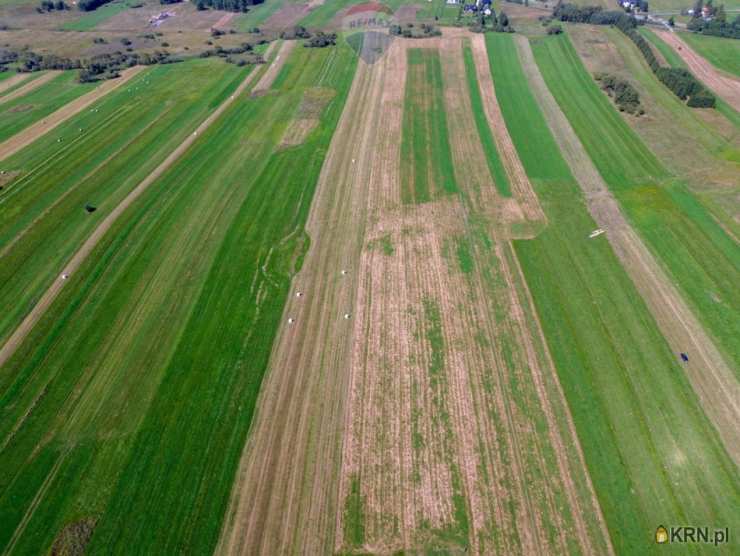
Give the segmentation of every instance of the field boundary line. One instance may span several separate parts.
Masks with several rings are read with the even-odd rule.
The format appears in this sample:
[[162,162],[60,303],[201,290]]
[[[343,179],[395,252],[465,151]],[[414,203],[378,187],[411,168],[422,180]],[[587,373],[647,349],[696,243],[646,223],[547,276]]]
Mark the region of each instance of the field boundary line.
[[701,82],[740,113],[740,80],[730,77],[719,70],[695,51],[675,32],[655,29],[655,33],[668,45],[675,51],[688,66],[691,71]]
[[60,276],[71,275],[79,268],[110,228],[126,209],[139,197],[171,166],[180,158],[202,133],[206,131],[224,112],[234,101],[238,96],[246,90],[259,72],[255,70],[248,74],[234,92],[227,98],[177,147],[145,178],[106,216],[64,267],[60,275],[46,291],[26,317],[0,349],[0,368],[10,358],[59,293],[66,282]]
[[[66,121],[104,96],[127,82],[139,73],[144,70],[146,66],[136,66],[124,70],[119,78],[106,81],[94,89],[63,106],[56,111],[17,133],[0,144],[0,161],[4,160],[21,150]],[[33,81],[40,81],[43,77]]]
[[471,37],[471,46],[477,77],[478,85],[483,102],[486,119],[495,139],[497,149],[505,167],[515,197],[519,203],[523,212],[528,220],[546,222],[547,218],[542,209],[510,136],[496,96],[495,87],[490,69],[489,60],[484,36],[478,32]]
[[287,40],[282,42],[278,51],[275,57],[252,90],[252,94],[261,93],[270,89],[283,66],[296,44],[295,40]]
[[21,83],[31,76],[33,74],[23,73],[19,73],[0,82],[0,95],[1,95],[10,89]]
[[692,358],[683,367],[705,413],[716,429],[725,448],[735,463],[740,465],[740,429],[736,426],[740,419],[740,387],[731,369],[682,296],[622,213],[616,200],[591,160],[570,124],[550,92],[537,66],[528,40],[522,37],[517,46],[523,69],[551,130],[559,139],[561,151],[585,197],[589,212],[598,226],[606,230],[605,234],[614,252],[645,302],[661,333],[677,358],[679,352],[689,352]]
[[52,80],[61,74],[61,71],[50,71],[37,78],[32,80],[4,96],[0,97],[0,105],[6,104],[31,92]]

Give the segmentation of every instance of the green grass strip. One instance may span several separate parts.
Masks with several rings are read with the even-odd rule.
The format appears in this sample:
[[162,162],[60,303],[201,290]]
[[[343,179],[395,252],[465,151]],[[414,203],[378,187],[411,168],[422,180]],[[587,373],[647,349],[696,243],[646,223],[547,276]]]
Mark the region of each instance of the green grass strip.
[[[489,34],[486,39],[498,99],[509,132],[548,219],[548,227],[534,240],[515,240],[514,247],[521,264],[583,448],[585,460],[617,554],[649,554],[659,551],[652,536],[658,523],[730,523],[740,498],[740,480],[712,425],[708,421],[684,373],[641,298],[607,242],[587,238],[596,225],[588,213],[584,199],[527,84],[511,35]],[[593,537],[597,537],[596,524],[589,522]],[[594,127],[594,135],[604,132]]]
[[0,105],[0,142],[6,140],[30,125],[42,119],[71,101],[92,90],[97,85],[91,83],[81,84],[77,82],[77,71],[66,71],[27,94]]
[[467,80],[470,93],[471,105],[480,141],[485,153],[487,163],[497,189],[502,196],[511,197],[512,194],[508,177],[500,157],[486,116],[480,91],[472,51],[469,46],[464,46],[464,56]]
[[[680,32],[679,35],[691,48],[717,68],[735,76],[740,78],[740,41],[736,39],[732,39],[700,34],[689,32]],[[737,16],[733,13],[732,18]]]
[[68,31],[91,31],[101,24],[129,8],[128,3],[123,0],[109,3],[89,12],[82,12],[78,19],[68,22],[62,26],[62,29]]
[[455,179],[445,111],[441,65],[438,51],[433,49],[410,49],[407,51],[409,68],[405,92],[401,155],[402,195],[404,202],[412,202],[421,203],[433,200],[444,194],[456,193],[458,189]]

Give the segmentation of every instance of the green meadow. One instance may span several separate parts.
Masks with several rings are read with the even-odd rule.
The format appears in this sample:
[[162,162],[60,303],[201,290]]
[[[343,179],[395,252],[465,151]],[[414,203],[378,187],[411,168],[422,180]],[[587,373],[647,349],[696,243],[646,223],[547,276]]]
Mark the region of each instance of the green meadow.
[[126,10],[130,7],[126,1],[122,0],[118,0],[103,5],[92,11],[86,12],[81,12],[80,18],[68,22],[63,25],[62,29],[68,31],[90,31],[114,16]]
[[[682,182],[670,174],[613,107],[607,96],[603,94],[583,66],[568,37],[564,35],[532,42],[535,57],[549,88],[633,227],[667,270],[710,334],[718,340],[720,348],[731,362],[740,354],[740,320],[736,311],[740,304],[740,248]],[[740,369],[735,370],[740,378]]]
[[688,32],[681,32],[680,37],[687,43],[699,54],[717,68],[740,78],[740,40],[719,37]]
[[[687,65],[673,49],[648,28],[642,26],[637,29],[664,58],[671,67],[688,69]],[[736,127],[740,128],[740,114],[720,98],[717,98],[716,109],[735,125]]]
[[77,71],[66,71],[27,94],[0,105],[0,142],[4,141],[30,125],[42,119],[76,98],[93,89],[97,85],[92,83],[81,84],[77,82]]
[[[0,375],[0,468],[0,550],[30,551],[43,546],[45,551],[68,524],[90,523],[95,526],[87,553],[129,553],[133,545],[140,553],[213,552],[291,278],[299,266],[309,241],[303,229],[322,162],[354,74],[355,56],[345,44],[333,49],[295,49],[271,93],[253,98],[243,94],[193,146],[123,214],[66,287]],[[288,148],[280,146],[284,131],[297,112],[305,91],[314,86],[337,91],[320,115],[320,122],[303,144]]]
[[[576,427],[589,472],[617,554],[657,553],[653,535],[658,524],[689,523],[732,523],[740,498],[740,482],[737,471],[704,413],[675,355],[664,340],[647,308],[605,238],[590,240],[587,235],[597,226],[587,211],[584,199],[527,84],[512,36],[492,33],[486,37],[497,94],[508,130],[548,218],[548,227],[534,239],[513,242],[528,285]],[[657,172],[659,168],[645,155],[634,154]],[[645,213],[661,212],[661,207],[644,206]]]
[[[4,341],[18,325],[58,274],[65,263],[106,215],[188,135],[243,78],[243,72],[231,66],[213,61],[199,60],[192,62],[159,66],[146,71],[2,163],[2,168],[16,176],[0,193],[0,250],[4,264],[0,265],[0,304],[9,309],[0,313],[0,341]],[[84,209],[88,203],[98,209],[90,215]]]
[[420,203],[430,201],[442,195],[457,192],[445,110],[441,65],[438,51],[434,49],[412,49],[407,50],[408,64],[408,72],[405,89],[405,93],[401,150],[401,187],[403,201],[409,203]]

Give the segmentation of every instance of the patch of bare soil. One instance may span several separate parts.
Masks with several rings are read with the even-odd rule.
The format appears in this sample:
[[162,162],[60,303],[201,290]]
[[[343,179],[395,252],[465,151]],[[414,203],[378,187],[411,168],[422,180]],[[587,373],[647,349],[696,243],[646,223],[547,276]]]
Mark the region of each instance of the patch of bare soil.
[[55,540],[50,551],[52,556],[84,556],[86,547],[92,535],[96,523],[93,518],[87,518],[69,524],[64,527]]
[[[312,244],[301,272],[296,276],[241,463],[217,553],[244,554],[309,553],[389,553],[400,550],[422,551],[432,549],[481,553],[565,553],[575,546],[587,554],[611,553],[607,532],[592,522],[599,512],[577,444],[560,390],[509,242],[496,238],[496,223],[478,217],[494,199],[478,192],[493,189],[467,100],[461,40],[443,41],[442,56],[451,139],[463,194],[416,206],[401,201],[400,159],[407,47],[418,47],[418,41],[394,41],[385,55],[368,65],[360,59],[352,89],[323,167],[308,226]],[[469,251],[474,267],[463,271],[458,261],[460,250]]]
[[528,41],[523,38],[517,44],[525,73],[551,128],[558,139],[563,154],[585,195],[590,213],[598,225],[605,230],[609,242],[655,318],[662,333],[675,352],[689,351],[693,355],[684,368],[705,412],[717,429],[728,452],[736,463],[740,464],[740,429],[737,425],[740,421],[740,387],[731,369],[668,277],[623,216],[617,203],[549,91],[536,65]]
[[270,64],[268,68],[254,87],[252,91],[254,95],[260,94],[270,89],[273,83],[296,44],[296,41],[283,41],[274,59]]
[[705,59],[698,54],[673,31],[657,30],[655,32],[680,55],[694,75],[710,89],[722,98],[736,110],[740,112],[740,80],[734,78],[722,73],[715,68]]
[[89,106],[113,90],[121,86],[143,70],[145,66],[137,66],[123,71],[119,78],[105,81],[93,90],[86,94],[81,96],[62,107],[42,120],[35,123],[16,134],[0,144],[0,161],[4,160],[14,154]]
[[0,105],[10,102],[25,95],[47,83],[59,75],[60,71],[49,71],[41,76],[34,79],[4,96],[0,97]]
[[[110,228],[126,209],[148,189],[168,168],[173,165],[201,134],[208,129],[235,100],[242,93],[248,88],[258,72],[253,71],[245,78],[232,95],[225,100],[199,125],[193,133],[168,155],[166,159],[135,187],[101,222],[61,271],[58,277],[46,291],[19,326],[0,349],[0,368],[10,358],[34,326],[43,315],[65,285],[84,262]],[[127,69],[119,80],[118,86],[143,69],[142,67]],[[98,92],[98,96],[90,100],[75,112],[83,108],[101,96],[100,89],[113,82],[107,81],[88,95]],[[3,151],[4,143],[0,147],[0,160],[4,157]],[[270,54],[273,45],[271,44],[265,56]]]

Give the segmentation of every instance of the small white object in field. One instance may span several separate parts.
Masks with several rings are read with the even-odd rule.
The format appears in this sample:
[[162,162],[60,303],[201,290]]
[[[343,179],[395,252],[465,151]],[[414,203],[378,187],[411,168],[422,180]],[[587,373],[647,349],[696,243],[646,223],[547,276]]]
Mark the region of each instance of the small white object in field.
[[355,159],[353,157],[352,161],[353,165],[355,163]]
[[193,135],[197,135],[197,131],[195,131],[194,130]]
[[349,314],[351,313],[345,313],[344,315],[344,319],[349,319],[351,315]]
[[66,280],[68,278],[68,274],[67,273],[63,273],[65,274],[61,274],[63,275],[61,276],[63,280]]
[[347,270],[343,269],[342,268],[341,273],[342,275],[346,275],[348,273]]
[[296,294],[296,297],[302,297],[303,293],[300,291],[299,290]]
[[290,324],[294,323],[295,319],[293,318],[289,318],[288,321],[289,325]]
[[63,139],[59,138],[58,137],[57,142],[61,142],[62,140]]
[[600,228],[595,230],[589,235],[589,238],[594,238],[606,232],[604,230]]

